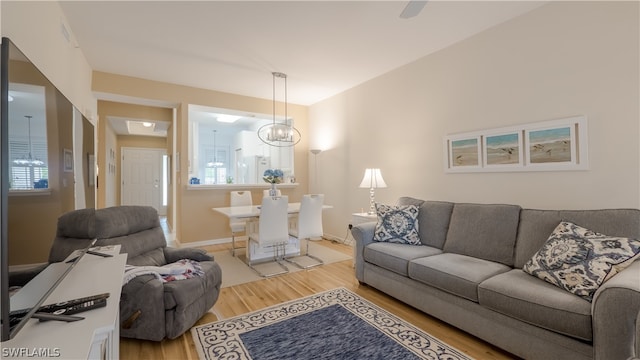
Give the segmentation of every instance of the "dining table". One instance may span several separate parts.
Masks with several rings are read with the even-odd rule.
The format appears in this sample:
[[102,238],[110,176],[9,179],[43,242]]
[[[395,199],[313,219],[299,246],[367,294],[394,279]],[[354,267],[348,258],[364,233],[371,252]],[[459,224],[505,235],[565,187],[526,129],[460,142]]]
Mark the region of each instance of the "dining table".
[[[211,208],[213,211],[224,215],[230,219],[242,219],[246,220],[246,233],[248,234],[257,229],[258,221],[261,211],[261,205],[218,207]],[[247,260],[253,262],[270,259],[272,256],[272,250],[262,247],[257,243],[247,240],[246,253]],[[290,237],[289,242],[285,248],[285,256],[295,256],[300,255],[300,243],[298,239],[294,237]],[[297,221],[297,215],[300,210],[300,202],[288,203],[288,213],[290,216],[289,224],[292,225],[292,222]],[[328,205],[323,205],[323,210],[331,209],[334,206]]]
[[[248,205],[246,206],[218,207],[211,208],[214,211],[220,213],[230,218],[238,218],[242,219],[251,218],[255,218],[259,217],[260,213],[261,205]],[[294,202],[292,203],[288,203],[288,214],[293,215],[299,213],[300,207],[300,202]],[[334,208],[330,205],[323,205],[323,210]]]

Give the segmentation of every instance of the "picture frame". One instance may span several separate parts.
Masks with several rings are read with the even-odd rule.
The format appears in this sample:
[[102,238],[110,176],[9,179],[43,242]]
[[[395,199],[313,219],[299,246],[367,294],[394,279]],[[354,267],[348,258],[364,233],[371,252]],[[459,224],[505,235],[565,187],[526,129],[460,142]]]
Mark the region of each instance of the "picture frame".
[[479,169],[482,167],[481,148],[481,138],[479,135],[467,134],[462,134],[464,135],[452,136],[446,139],[445,144],[447,151],[447,168],[451,171],[468,171],[474,169]]
[[523,154],[523,133],[519,130],[506,130],[502,131],[491,132],[482,136],[483,142],[483,163],[488,168],[517,168],[523,166],[524,157]]
[[587,147],[586,120],[582,117],[575,117],[570,118],[529,125],[524,131],[525,141],[525,167],[542,171],[565,170],[579,170],[588,169],[588,154]]
[[63,171],[66,172],[73,172],[73,154],[72,150],[68,149],[63,149]]
[[534,171],[562,171],[589,170],[588,151],[587,122],[586,116],[575,116],[561,119],[531,123],[508,127],[490,129],[472,132],[449,135],[444,137],[444,154],[445,172],[511,172]]

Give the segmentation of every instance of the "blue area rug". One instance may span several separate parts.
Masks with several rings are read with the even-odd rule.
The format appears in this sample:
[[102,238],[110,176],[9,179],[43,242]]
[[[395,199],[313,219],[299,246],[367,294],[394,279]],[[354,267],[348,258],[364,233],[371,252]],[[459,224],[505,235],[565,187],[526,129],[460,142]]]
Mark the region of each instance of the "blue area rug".
[[192,333],[200,359],[302,360],[310,359],[444,359],[451,360],[471,358],[345,288],[338,288],[247,314],[193,328]]

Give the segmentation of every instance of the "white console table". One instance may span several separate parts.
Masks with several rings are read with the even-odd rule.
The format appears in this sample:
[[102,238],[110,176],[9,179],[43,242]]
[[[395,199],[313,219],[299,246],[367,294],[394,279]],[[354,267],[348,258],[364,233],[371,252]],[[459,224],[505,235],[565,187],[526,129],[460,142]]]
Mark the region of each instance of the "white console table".
[[[119,305],[126,254],[119,254],[119,245],[111,251],[100,251],[115,254],[114,256],[105,258],[89,254],[85,255],[51,294],[44,303],[45,305],[103,293],[110,293],[106,307],[90,310],[76,315],[86,319],[74,322],[49,321],[43,322],[31,318],[12,340],[0,343],[0,348],[29,349],[46,349],[50,356],[45,358],[80,359],[119,359]],[[50,265],[11,298],[11,307],[17,309],[23,304],[29,304],[28,298],[41,287],[50,285],[65,265],[61,263],[55,263]]]

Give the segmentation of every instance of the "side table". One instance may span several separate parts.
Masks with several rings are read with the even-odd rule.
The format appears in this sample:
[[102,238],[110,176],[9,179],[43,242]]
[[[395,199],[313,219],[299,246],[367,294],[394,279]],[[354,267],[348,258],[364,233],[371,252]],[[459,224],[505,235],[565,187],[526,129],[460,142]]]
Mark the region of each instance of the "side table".
[[367,222],[376,222],[377,220],[377,215],[375,214],[370,214],[366,212],[362,212],[360,213],[352,213],[352,218],[351,225],[355,226],[356,225]]

